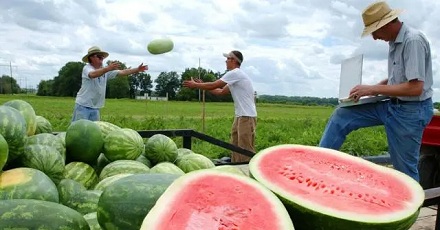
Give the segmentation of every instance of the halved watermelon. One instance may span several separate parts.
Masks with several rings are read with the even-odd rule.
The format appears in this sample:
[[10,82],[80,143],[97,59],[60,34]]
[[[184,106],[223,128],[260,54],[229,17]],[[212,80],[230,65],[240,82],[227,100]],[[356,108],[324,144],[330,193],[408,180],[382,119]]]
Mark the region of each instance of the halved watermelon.
[[285,208],[278,198],[271,192],[253,179],[228,173],[210,169],[191,172],[182,176],[171,184],[158,200],[155,205],[146,216],[142,223],[141,230],[160,230],[193,229],[215,230],[222,229],[261,230],[287,230],[294,229],[293,224]]
[[424,192],[421,186],[410,177],[394,169],[385,167],[339,151],[317,147],[298,145],[279,145],[262,150],[251,159],[249,166],[251,176],[278,195],[291,215],[296,229],[336,229],[340,230],[349,229],[391,229],[395,230],[408,229],[416,220],[421,206],[424,200]]

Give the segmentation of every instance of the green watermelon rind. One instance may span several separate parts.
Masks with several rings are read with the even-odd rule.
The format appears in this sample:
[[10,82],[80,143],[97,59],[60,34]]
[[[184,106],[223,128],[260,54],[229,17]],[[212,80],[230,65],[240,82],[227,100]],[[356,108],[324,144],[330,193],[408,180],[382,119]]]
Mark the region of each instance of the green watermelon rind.
[[35,110],[33,109],[32,105],[27,102],[23,100],[18,99],[14,99],[6,102],[3,105],[12,107],[18,110],[22,115],[26,122],[27,136],[30,136],[34,135],[37,128],[37,123]]
[[75,210],[84,215],[96,211],[98,202],[102,191],[90,190],[86,190],[86,188],[80,183],[70,179],[63,179],[57,186],[59,193],[60,203]]
[[87,230],[89,229],[88,223],[81,214],[70,208],[58,203],[46,201],[27,199],[17,199],[13,200],[0,200],[0,229],[64,229]]
[[188,172],[204,169],[208,169],[213,168],[216,166],[215,165],[209,158],[205,156],[200,154],[195,153],[193,154],[189,154],[182,156],[177,165],[180,169],[181,169],[186,173],[190,173]]
[[65,164],[64,160],[59,152],[56,148],[52,146],[35,144],[31,144],[25,146],[23,155],[21,157],[21,161],[23,166],[40,170],[44,173],[57,185],[64,177]]
[[89,189],[95,186],[98,182],[98,176],[96,172],[93,167],[90,166],[90,165],[83,162],[70,162],[65,166],[64,177],[64,178],[69,179],[75,180],[76,181],[83,185],[86,189]]
[[92,165],[95,164],[97,159],[102,151],[104,143],[99,126],[95,123],[91,121],[83,119],[80,119],[70,124],[66,131],[66,135],[65,139],[66,143],[67,159],[70,161],[77,161],[87,163]]
[[[289,212],[295,224],[296,229],[315,229],[324,226],[329,229],[338,229],[342,230],[357,229],[385,229],[383,230],[392,229],[399,230],[408,229],[414,223],[417,218],[424,200],[424,191],[418,183],[408,176],[396,170],[378,165],[363,159],[346,154],[336,150],[328,149],[324,149],[319,147],[289,144],[273,146],[262,150],[253,157],[249,163],[249,169],[250,177],[253,178],[275,193],[284,204]],[[279,148],[302,148],[306,152],[308,148],[314,151],[326,151],[326,153],[352,161],[364,164],[378,171],[382,171],[389,175],[394,177],[411,186],[414,196],[414,200],[411,207],[398,213],[393,213],[388,215],[372,213],[371,215],[343,212],[314,203],[311,198],[306,200],[298,198],[275,185],[263,177],[258,167],[258,164],[262,157]]]
[[99,200],[97,212],[97,218],[100,225],[104,229],[139,229],[140,226],[144,218],[165,190],[179,176],[170,174],[137,174],[123,178],[108,186],[103,192]]
[[86,214],[83,216],[84,218],[87,222],[90,228],[90,230],[100,230],[102,229],[99,224],[97,218],[97,213],[96,211],[91,213]]
[[7,142],[1,134],[0,135],[0,174],[8,159],[9,154],[9,150]]
[[4,137],[8,144],[9,154],[8,158],[8,162],[16,159],[20,157],[23,152],[24,147],[25,139],[27,135],[26,122],[22,114],[16,109],[12,107],[8,106],[0,105],[0,134]]
[[[156,202],[156,204],[145,217],[142,223],[140,230],[160,229],[161,219],[161,215],[167,213],[174,201],[178,198],[185,186],[193,184],[199,177],[210,176],[216,177],[221,176],[229,178],[232,180],[236,180],[252,187],[268,200],[279,218],[279,224],[282,230],[293,230],[295,229],[289,214],[284,206],[277,196],[268,189],[256,181],[248,177],[239,176],[226,172],[209,169],[207,170],[200,170],[191,172],[179,177],[169,186]],[[257,202],[263,202],[261,199]]]
[[118,174],[108,177],[107,177],[102,180],[98,182],[94,188],[94,190],[102,191],[110,185],[121,179],[135,174],[127,173],[121,173],[123,174]]
[[6,187],[5,184],[0,183],[0,192],[0,200],[19,199],[28,199],[41,200],[59,203],[59,194],[55,184],[48,176],[39,170],[30,168],[20,167],[22,168],[16,168],[4,171],[0,174],[0,182],[5,181],[18,180],[22,179],[14,184],[9,184]]
[[148,141],[145,144],[145,155],[151,162],[154,165],[161,162],[169,162],[174,163],[176,160],[178,155],[177,150],[178,149],[176,143],[169,137],[162,134],[156,134],[146,140]]
[[46,133],[41,133],[32,136],[28,136],[25,140],[25,148],[27,144],[28,145],[34,144],[38,144],[55,147],[59,152],[64,160],[65,162],[66,156],[66,149],[63,143],[62,139],[52,134]]
[[179,175],[183,175],[186,173],[177,166],[172,163],[168,162],[161,162],[152,167],[149,172],[152,173],[165,173]]
[[49,120],[42,116],[38,115],[36,115],[36,127],[35,134],[44,133],[51,133],[53,132],[53,128],[52,125]]
[[99,176],[99,181],[101,181],[109,177],[120,174],[124,174],[128,173],[133,174],[142,174],[149,173],[150,169],[147,166],[140,162],[133,160],[119,160],[112,162],[105,166],[102,170]]
[[105,138],[103,148],[103,152],[106,157],[109,161],[124,160],[135,160],[142,154],[144,154],[145,146],[142,138],[139,133],[134,130],[127,128],[120,128],[122,129],[117,129],[110,132]]

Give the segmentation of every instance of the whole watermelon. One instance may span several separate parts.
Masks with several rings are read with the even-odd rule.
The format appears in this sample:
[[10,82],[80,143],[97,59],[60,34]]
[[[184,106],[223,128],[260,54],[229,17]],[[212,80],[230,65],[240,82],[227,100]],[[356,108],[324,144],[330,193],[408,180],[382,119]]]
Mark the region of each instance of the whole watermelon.
[[161,162],[150,169],[150,173],[165,173],[178,175],[180,176],[185,174],[185,172],[177,166],[175,164],[168,162]]
[[26,122],[27,131],[27,135],[30,136],[34,135],[37,127],[36,114],[32,106],[27,102],[23,100],[15,99],[16,100],[11,100],[4,103],[4,105],[12,107],[18,110],[23,116]]
[[53,202],[28,199],[16,199],[12,200],[4,200],[0,201],[0,229],[65,229],[86,230],[90,230],[87,222],[81,214],[72,209],[60,204]]
[[120,174],[130,173],[131,174],[139,174],[148,173],[150,169],[147,166],[140,162],[133,160],[119,160],[112,162],[105,166],[102,170],[99,176],[99,181],[101,181],[106,178],[109,177]]
[[6,141],[2,135],[0,133],[0,172],[1,172],[7,161],[9,152],[8,147],[8,145]]
[[138,230],[140,227],[144,218],[162,194],[174,180],[179,177],[177,175],[165,174],[139,174],[123,178],[108,186],[103,192],[98,203],[97,216],[99,224],[101,225],[103,229],[113,229]]
[[98,176],[94,168],[87,164],[82,162],[70,162],[65,166],[64,177],[65,178],[74,180],[78,182],[88,189],[89,189],[93,187],[97,184],[98,180]]
[[1,105],[0,108],[0,133],[4,138],[8,144],[9,152],[8,162],[18,158],[23,152],[25,140],[27,133],[26,126],[26,122],[22,114],[16,109],[9,106],[5,106]]
[[48,146],[56,148],[58,152],[59,152],[63,159],[64,162],[66,158],[66,151],[65,147],[63,143],[63,140],[55,135],[48,133],[41,133],[31,136],[27,137],[25,141],[25,146],[35,144]]
[[53,131],[52,125],[49,120],[48,121],[45,117],[37,115],[36,118],[36,124],[37,122],[35,134],[44,133],[52,133]]
[[215,165],[210,159],[205,156],[200,154],[195,153],[193,154],[188,154],[183,156],[177,164],[177,166],[181,169],[186,173],[188,173],[192,171],[196,171],[196,170],[213,168],[216,166]]
[[174,141],[170,138],[162,134],[156,134],[154,135],[148,139],[145,145],[145,155],[151,162],[154,165],[158,163],[167,161],[170,162],[174,163],[177,157],[177,147]]
[[66,144],[67,158],[69,162],[74,161],[84,162],[92,165],[96,164],[97,159],[103,148],[103,141],[101,131],[98,125],[92,121],[81,119],[70,124],[66,132]]
[[65,164],[64,160],[59,152],[55,147],[43,145],[36,144],[26,145],[24,150],[24,154],[22,155],[21,159],[23,166],[40,170],[44,173],[57,185],[64,177]]
[[103,151],[106,157],[109,161],[124,160],[136,160],[140,155],[144,153],[145,149],[144,143],[142,138],[139,133],[134,130],[126,128],[118,129],[109,132],[104,141],[104,147]]
[[118,130],[121,129],[120,127],[109,122],[103,121],[94,121],[100,128],[102,135],[102,136],[104,140],[110,132],[114,130]]
[[60,199],[60,203],[75,210],[84,215],[92,212],[96,211],[98,202],[102,191],[92,190],[87,190],[84,186],[77,182],[73,180],[69,179],[63,179],[57,186],[59,193]]
[[42,172],[36,169],[28,168],[16,168],[5,171],[0,174],[0,200],[15,199],[27,199],[44,200],[59,203],[59,195],[56,186],[50,178]]

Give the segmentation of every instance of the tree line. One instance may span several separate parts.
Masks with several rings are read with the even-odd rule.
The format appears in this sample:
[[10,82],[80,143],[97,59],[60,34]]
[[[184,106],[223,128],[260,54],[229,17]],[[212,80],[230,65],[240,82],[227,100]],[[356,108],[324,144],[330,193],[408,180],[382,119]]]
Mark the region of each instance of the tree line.
[[[106,98],[133,98],[146,95],[164,97],[167,95],[169,100],[189,101],[197,101],[201,100],[202,92],[196,89],[190,89],[182,87],[182,82],[193,77],[201,78],[205,82],[211,82],[220,78],[224,73],[217,72],[202,68],[186,68],[181,74],[173,71],[169,72],[161,72],[154,81],[155,85],[153,90],[153,81],[151,76],[148,72],[138,73],[109,80],[107,84]],[[58,71],[58,75],[49,80],[41,80],[37,87],[37,95],[43,96],[75,97],[81,86],[81,81],[82,69],[86,63],[82,62],[68,62]],[[300,105],[336,106],[338,102],[337,98],[327,98],[296,96],[270,95],[257,95],[257,102],[262,103],[270,103]],[[21,89],[14,78],[4,74],[0,79],[0,94],[10,94],[27,93],[32,92],[28,89]],[[232,95],[220,96],[216,96],[207,92],[205,95],[205,101],[210,102],[232,102]],[[121,65],[121,69],[129,68],[125,64],[117,60]],[[434,108],[440,108],[440,103],[434,102]],[[112,61],[108,60],[107,64]]]

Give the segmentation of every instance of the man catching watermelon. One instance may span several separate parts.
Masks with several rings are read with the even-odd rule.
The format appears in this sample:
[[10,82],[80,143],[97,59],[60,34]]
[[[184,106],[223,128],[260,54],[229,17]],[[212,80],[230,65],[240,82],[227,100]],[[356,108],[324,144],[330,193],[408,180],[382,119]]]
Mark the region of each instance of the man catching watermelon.
[[109,56],[109,52],[102,51],[98,46],[89,47],[88,53],[82,58],[82,61],[87,63],[84,67],[82,73],[82,82],[81,87],[76,97],[72,121],[73,122],[80,119],[85,119],[93,121],[97,121],[100,120],[100,115],[99,111],[104,105],[107,81],[118,76],[124,76],[148,70],[148,66],[141,64],[136,68],[120,70],[120,64],[116,62],[112,62],[107,66],[103,67],[103,60]]
[[432,67],[430,44],[422,33],[409,27],[397,18],[401,10],[392,10],[385,1],[380,1],[370,5],[363,11],[362,16],[365,27],[362,36],[371,34],[374,40],[382,40],[389,43],[388,66],[388,78],[375,85],[357,85],[350,91],[350,96],[356,103],[362,96],[386,95],[391,99],[373,103],[337,108],[332,115],[326,127],[319,146],[334,149],[339,149],[349,133],[360,128],[380,125],[384,125],[387,136],[389,152],[394,169],[398,170],[408,175],[417,181],[419,180],[419,173],[417,168],[423,130],[430,121],[433,115],[433,103],[431,98],[433,94],[432,86],[433,82]]
[[[204,90],[210,90],[211,93],[215,95],[225,95],[231,93],[234,102],[235,116],[231,132],[231,140],[232,144],[255,153],[255,143],[256,119],[257,115],[254,96],[254,91],[251,79],[247,74],[240,69],[244,57],[240,51],[235,50],[222,55],[227,58],[226,60],[226,66],[228,72],[219,79],[213,82],[202,82],[199,80],[195,81],[192,79],[183,82],[183,86],[190,88],[196,88]],[[232,152],[231,162],[248,162],[251,158],[240,153]]]

